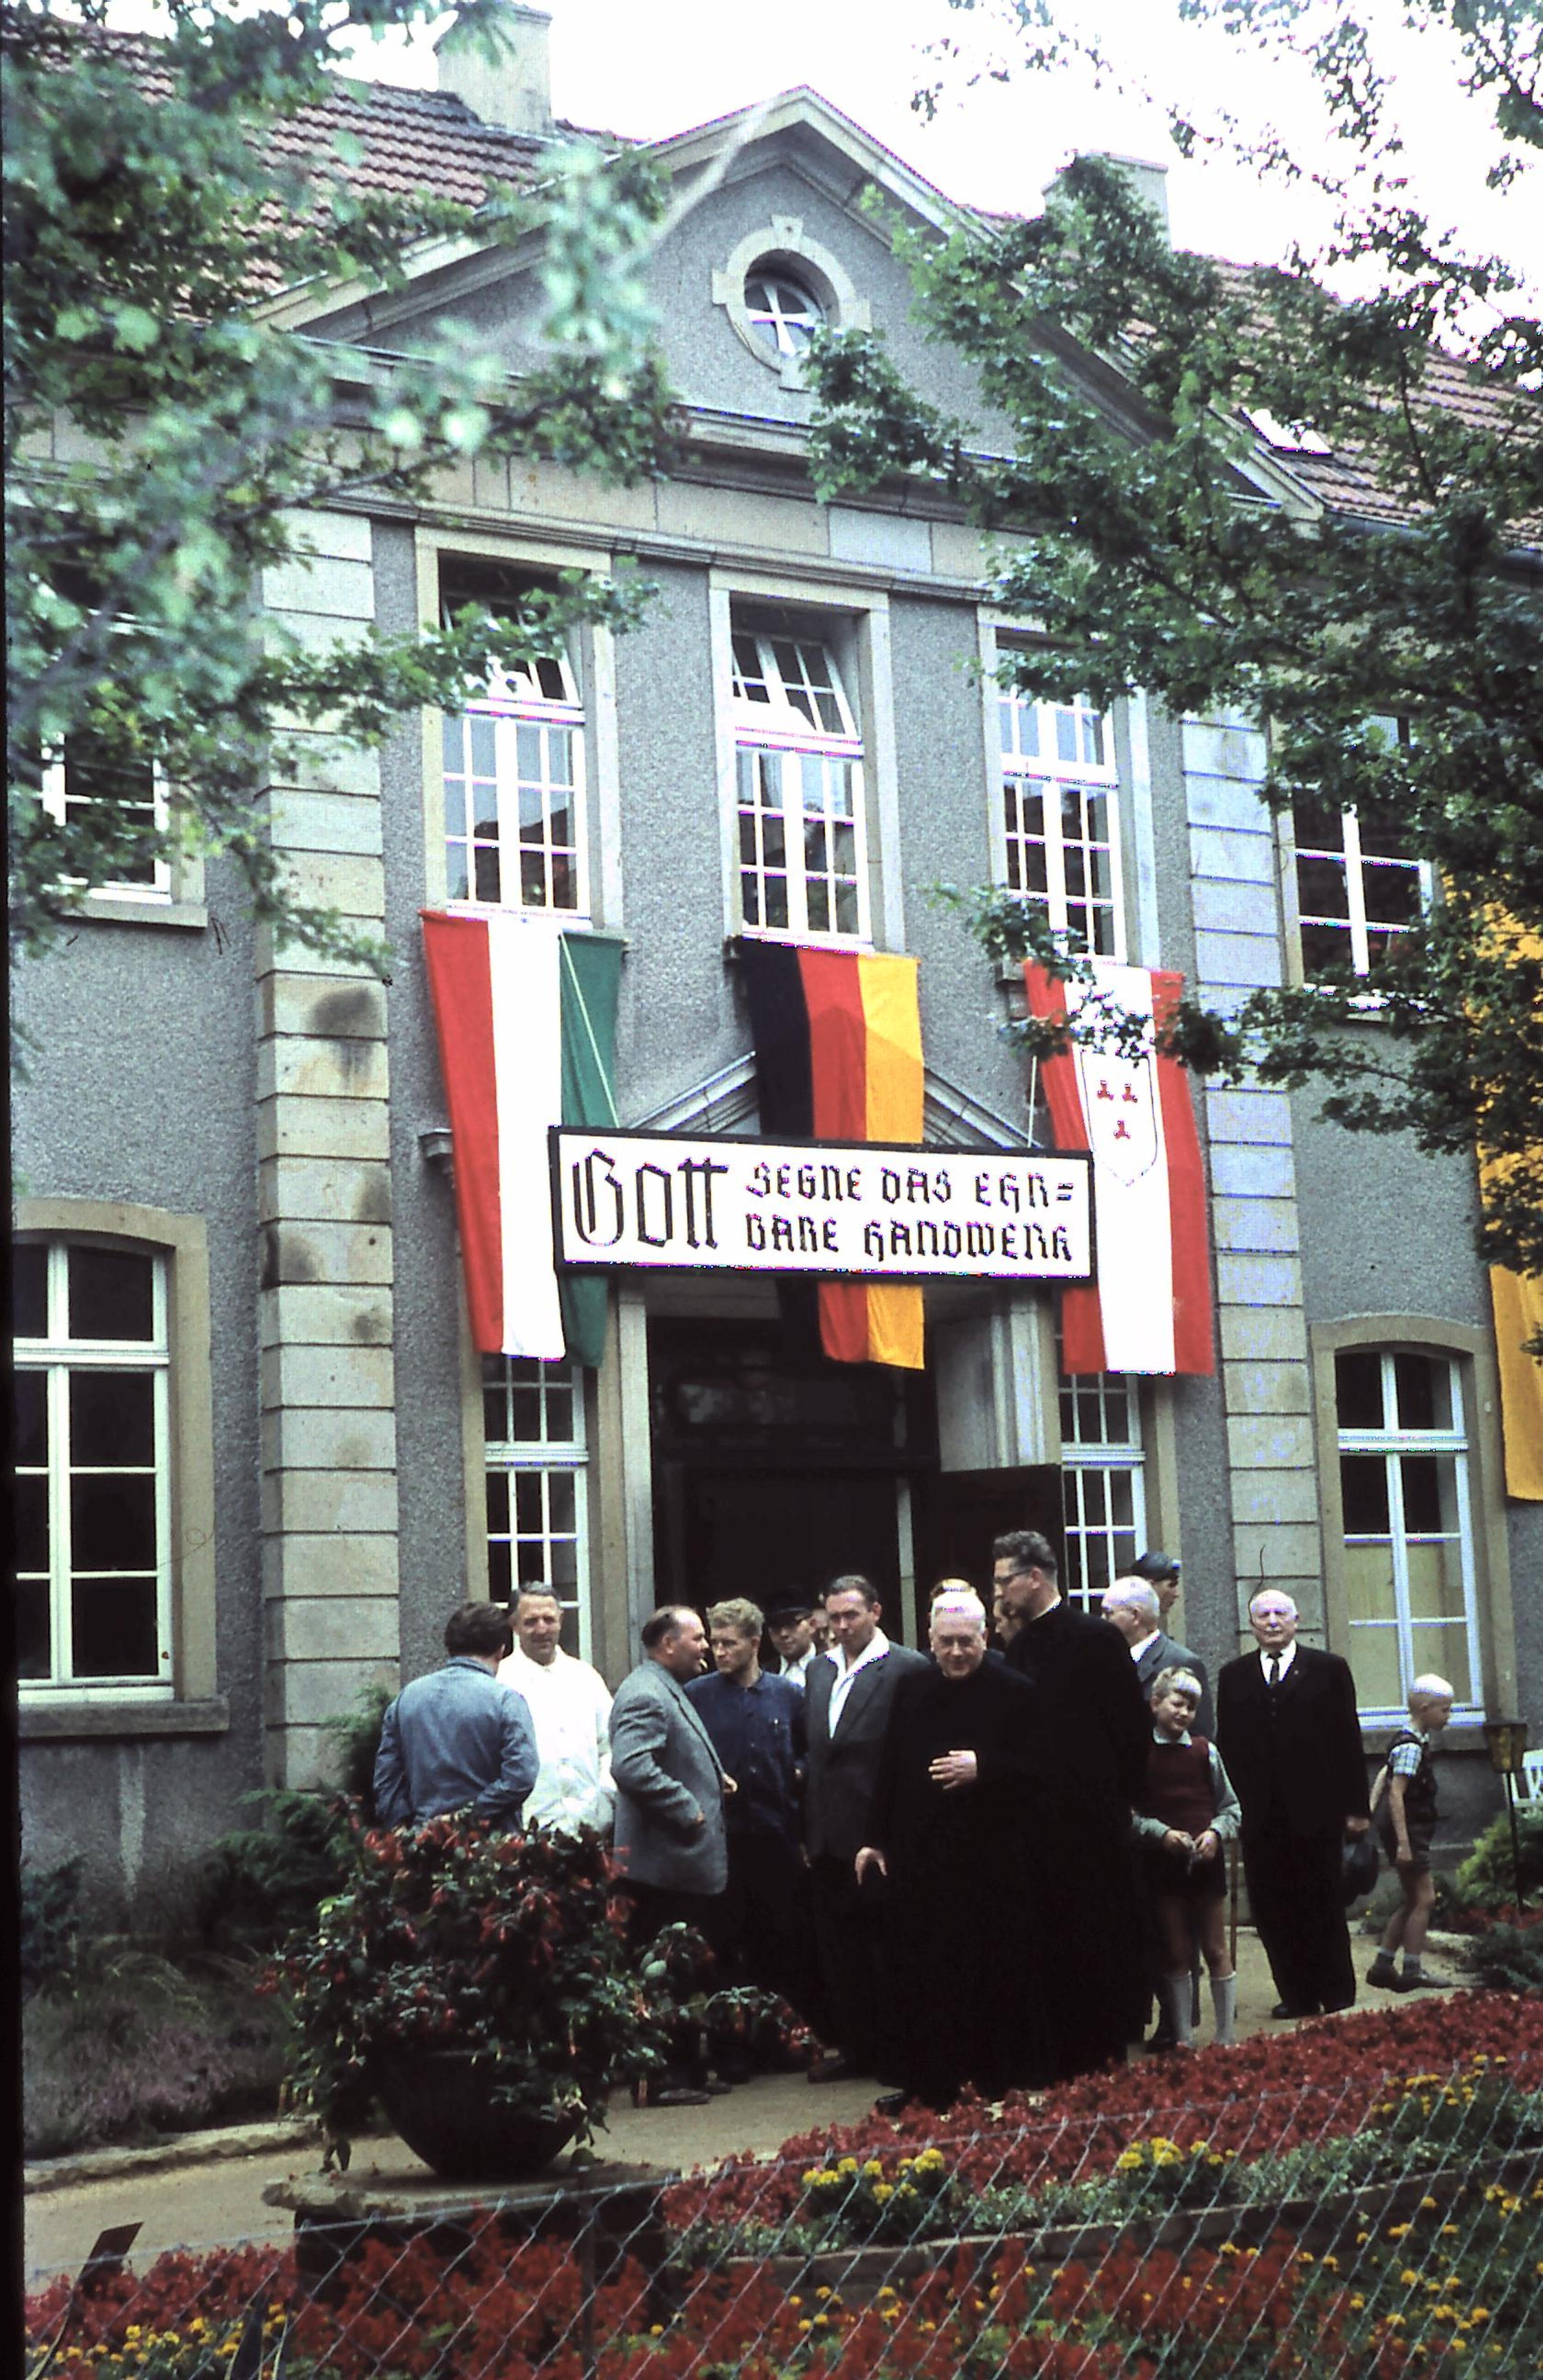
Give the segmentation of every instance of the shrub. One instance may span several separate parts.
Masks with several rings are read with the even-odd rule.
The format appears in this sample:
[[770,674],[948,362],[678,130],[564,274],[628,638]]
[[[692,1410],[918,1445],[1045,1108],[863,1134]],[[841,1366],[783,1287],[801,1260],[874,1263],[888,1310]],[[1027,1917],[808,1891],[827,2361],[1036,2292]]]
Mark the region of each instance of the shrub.
[[390,2063],[438,2047],[487,2057],[492,2092],[513,2111],[543,2119],[569,2118],[587,2138],[612,2086],[653,2069],[662,2052],[662,2029],[640,1980],[627,1967],[620,1925],[609,1912],[610,1859],[595,1832],[510,1834],[449,1815],[393,1831],[367,1829],[358,1804],[341,1804],[348,1852],[346,1888],[325,1902],[313,1925],[294,1939],[272,1972],[273,1985],[288,1991],[299,2030],[298,2088],[335,2136],[358,2130]]
[[[262,1815],[261,1826],[230,1831],[214,1841],[204,1865],[198,1894],[200,1937],[212,1948],[248,1953],[273,1953],[291,1935],[312,1924],[322,1902],[344,1888],[348,1867],[348,1834],[335,1794],[273,1788],[243,1797]],[[372,1776],[389,1691],[380,1685],[362,1689],[352,1710],[324,1722],[343,1794],[372,1817]]]
[[209,1961],[190,1969],[120,1942],[90,1949],[71,1987],[42,1989],[27,2004],[24,2026],[24,2143],[29,2157],[46,2157],[100,2145],[145,2143],[168,2133],[275,2112],[288,2053],[288,2030],[283,2013],[258,1994],[255,1970],[230,1961]]
[[1527,1925],[1498,1924],[1475,1937],[1468,1953],[1469,1967],[1479,1983],[1488,1988],[1543,1994],[1543,1923]]
[[[1503,1811],[1477,1836],[1471,1853],[1456,1871],[1455,1887],[1459,1900],[1487,1906],[1515,1900],[1516,1876],[1509,1816]],[[1543,1888],[1543,1804],[1532,1803],[1519,1805],[1516,1812],[1522,1893],[1535,1897]]]
[[67,1983],[76,1972],[79,1948],[79,1892],[85,1860],[77,1853],[47,1868],[36,1869],[23,1860],[20,1874],[20,1929],[19,1960],[23,1994],[28,1997],[49,1983]]

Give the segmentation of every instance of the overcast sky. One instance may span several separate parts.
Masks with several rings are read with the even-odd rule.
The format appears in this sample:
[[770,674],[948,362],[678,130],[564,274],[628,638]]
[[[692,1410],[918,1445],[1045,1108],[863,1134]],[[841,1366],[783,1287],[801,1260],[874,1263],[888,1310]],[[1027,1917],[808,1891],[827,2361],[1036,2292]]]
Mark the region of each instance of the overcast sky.
[[[1072,75],[970,82],[968,64],[929,59],[927,44],[952,35],[981,63],[993,0],[964,14],[941,0],[774,0],[756,6],[725,0],[549,0],[554,112],[577,123],[654,138],[733,110],[795,84],[810,83],[954,198],[997,210],[1034,211],[1046,182],[1075,150],[1099,149],[1167,161],[1173,230],[1179,243],[1244,259],[1277,256],[1307,219],[1306,200],[1227,164],[1185,164],[1174,155],[1160,111]],[[1438,39],[1406,32],[1400,0],[1368,0],[1367,12],[1385,36],[1418,193],[1442,223],[1461,224],[1469,240],[1525,259],[1543,253],[1543,179],[1500,205],[1481,188],[1489,154],[1483,113],[1457,91],[1453,54]],[[1231,106],[1252,129],[1275,120],[1305,155],[1312,149],[1322,114],[1288,75],[1215,30],[1183,26],[1176,0],[1075,0],[1139,83],[1197,112]],[[358,54],[358,69],[386,80],[431,84],[435,74],[428,33]],[[912,92],[942,75],[945,85],[935,122],[912,112]]]
[[[1049,179],[1075,151],[1099,150],[1168,163],[1172,222],[1177,243],[1245,261],[1280,257],[1294,234],[1310,246],[1328,221],[1302,184],[1288,190],[1229,162],[1184,163],[1171,148],[1161,109],[1070,72],[972,79],[1000,42],[1001,0],[973,0],[965,13],[937,0],[549,0],[553,111],[573,123],[647,140],[675,132],[798,84],[810,84],[953,198],[992,210],[1035,212]],[[1379,61],[1393,75],[1413,193],[1440,227],[1457,226],[1470,248],[1499,252],[1535,271],[1543,254],[1543,170],[1501,201],[1482,188],[1494,150],[1486,111],[1458,91],[1455,53],[1441,38],[1408,32],[1402,0],[1362,0],[1358,12],[1377,29]],[[1096,28],[1136,87],[1181,104],[1202,125],[1229,107],[1251,133],[1276,125],[1305,165],[1337,164],[1321,140],[1322,115],[1306,82],[1211,29],[1184,25],[1177,0],[1063,0]],[[432,88],[436,68],[430,29],[409,41],[397,34],[357,49],[353,71],[387,82]],[[152,26],[154,0],[112,0],[114,22]],[[936,120],[927,123],[910,105],[917,86],[942,80]],[[966,55],[949,62],[928,55],[939,38],[956,40]],[[1309,10],[1332,23],[1342,0],[1306,0]]]

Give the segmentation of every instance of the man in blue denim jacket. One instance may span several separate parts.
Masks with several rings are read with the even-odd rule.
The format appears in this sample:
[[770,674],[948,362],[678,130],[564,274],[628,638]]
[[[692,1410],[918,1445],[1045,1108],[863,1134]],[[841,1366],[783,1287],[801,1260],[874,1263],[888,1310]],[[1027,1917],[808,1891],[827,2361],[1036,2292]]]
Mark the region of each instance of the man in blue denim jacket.
[[449,1658],[440,1670],[406,1686],[385,1712],[372,1781],[377,1819],[382,1826],[421,1825],[435,1816],[468,1808],[472,1817],[512,1830],[518,1828],[522,1807],[535,1782],[539,1763],[533,1729],[525,1698],[493,1674],[513,1644],[509,1617],[503,1606],[473,1601],[458,1609],[445,1624],[444,1642]]

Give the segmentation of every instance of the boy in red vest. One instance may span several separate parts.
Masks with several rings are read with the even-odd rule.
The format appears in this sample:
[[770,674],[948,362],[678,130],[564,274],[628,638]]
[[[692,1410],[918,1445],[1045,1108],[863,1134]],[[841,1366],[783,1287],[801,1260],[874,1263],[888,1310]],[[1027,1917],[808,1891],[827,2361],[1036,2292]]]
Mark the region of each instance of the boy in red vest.
[[1235,2038],[1236,1977],[1227,1948],[1224,1916],[1225,1866],[1221,1845],[1237,1834],[1241,1808],[1214,1743],[1191,1732],[1200,1697],[1200,1683],[1191,1671],[1170,1667],[1157,1674],[1150,1692],[1153,1728],[1145,1779],[1132,1818],[1156,1909],[1162,1948],[1164,1998],[1170,2009],[1177,2046],[1187,2047],[1193,2043],[1191,1945],[1197,1936],[1209,1970],[1217,2043],[1231,2044]]

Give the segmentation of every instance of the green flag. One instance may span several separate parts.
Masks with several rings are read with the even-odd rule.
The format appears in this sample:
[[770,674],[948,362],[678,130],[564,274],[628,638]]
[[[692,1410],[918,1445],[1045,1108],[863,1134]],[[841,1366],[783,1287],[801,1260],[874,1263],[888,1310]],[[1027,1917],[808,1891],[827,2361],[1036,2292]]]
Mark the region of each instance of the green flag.
[[[624,945],[620,940],[591,934],[564,934],[561,938],[561,1112],[564,1124],[615,1125],[617,1119],[614,1093],[615,1022]],[[570,1274],[560,1278],[560,1298],[568,1355],[576,1363],[597,1366],[603,1354],[608,1286],[604,1276]]]

